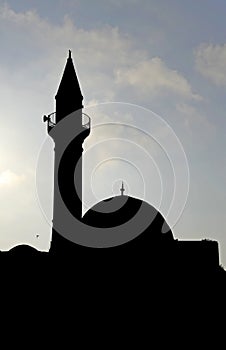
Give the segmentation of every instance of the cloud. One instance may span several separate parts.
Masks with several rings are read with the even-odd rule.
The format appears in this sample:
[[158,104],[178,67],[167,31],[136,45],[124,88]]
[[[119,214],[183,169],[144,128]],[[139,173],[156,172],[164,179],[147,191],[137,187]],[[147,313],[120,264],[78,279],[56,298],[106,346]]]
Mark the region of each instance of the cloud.
[[198,95],[193,93],[190,85],[186,79],[178,72],[167,67],[166,63],[162,59],[157,57],[139,62],[135,65],[129,68],[118,69],[115,74],[116,74],[116,82],[121,85],[126,86],[131,86],[137,89],[140,93],[145,95],[156,94],[162,94],[165,92],[170,92],[177,95],[190,99],[200,100],[202,98]]
[[196,127],[199,125],[201,125],[211,129],[214,126],[208,121],[207,117],[200,113],[194,106],[183,103],[179,104],[177,104],[176,109],[186,117],[184,120],[184,124],[190,129],[192,127]]
[[204,77],[208,79],[216,85],[219,86],[226,86],[226,44],[222,45],[202,44],[195,51],[195,62],[196,68]]
[[185,103],[177,103],[176,109],[179,115],[180,120],[181,120],[184,127],[184,132],[186,133],[183,138],[183,142],[188,146],[197,149],[195,150],[202,149],[206,149],[207,145],[212,142],[216,134],[216,127],[213,122],[209,119],[207,115],[206,115],[196,107]]
[[[17,59],[11,67],[16,69],[15,84],[26,84],[30,89],[33,82],[32,79],[23,79],[30,76],[36,79],[36,88],[40,91],[48,88],[55,89],[59,81],[67,50],[72,49],[79,78],[82,82],[82,90],[87,100],[108,101],[121,100],[121,96],[128,94],[128,87],[132,87],[135,92],[135,97],[139,100],[141,96],[147,98],[151,96],[164,98],[165,94],[181,97],[187,99],[200,100],[200,96],[192,91],[191,85],[181,73],[171,68],[159,57],[151,57],[146,50],[138,49],[130,36],[122,33],[118,28],[106,25],[101,28],[84,29],[76,27],[69,16],[65,16],[62,23],[54,24],[40,17],[35,11],[17,12],[5,5],[0,8],[0,17],[1,21],[0,28],[7,38],[5,50],[2,52],[7,52],[7,56],[15,57],[17,54]],[[10,81],[12,82],[12,71],[10,71]],[[10,63],[6,58],[6,67]]]
[[2,50],[1,63],[7,71],[10,65],[10,70],[8,73],[11,84],[22,85],[29,85],[30,89],[32,84],[41,89],[53,88],[54,94],[62,73],[62,68],[65,63],[65,57],[69,48],[72,49],[74,60],[78,73],[78,75],[82,82],[82,87],[85,97],[89,95],[89,99],[114,101],[115,93],[113,74],[115,68],[124,64],[132,57],[134,61],[144,55],[142,51],[136,51],[133,46],[130,37],[121,34],[117,27],[113,27],[106,25],[99,29],[92,29],[88,30],[76,27],[69,16],[65,16],[62,23],[54,24],[40,17],[35,11],[17,12],[5,5],[0,8],[0,31],[6,39],[1,42]]

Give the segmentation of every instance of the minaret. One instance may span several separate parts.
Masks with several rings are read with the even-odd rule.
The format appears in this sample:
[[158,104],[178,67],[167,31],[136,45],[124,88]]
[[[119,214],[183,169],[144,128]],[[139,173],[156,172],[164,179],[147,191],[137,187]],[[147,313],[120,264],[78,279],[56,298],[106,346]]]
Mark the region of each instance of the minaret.
[[71,50],[69,54],[63,74],[57,93],[55,97],[56,101],[56,111],[48,116],[44,116],[44,121],[48,121],[48,130],[49,134],[53,139],[55,144],[54,181],[53,229],[53,235],[52,239],[54,244],[55,237],[57,236],[59,241],[59,236],[56,231],[64,231],[64,226],[62,223],[63,212],[66,210],[80,221],[82,217],[82,164],[83,142],[90,132],[90,118],[85,114],[86,123],[83,123],[82,102],[83,98],[71,56]]

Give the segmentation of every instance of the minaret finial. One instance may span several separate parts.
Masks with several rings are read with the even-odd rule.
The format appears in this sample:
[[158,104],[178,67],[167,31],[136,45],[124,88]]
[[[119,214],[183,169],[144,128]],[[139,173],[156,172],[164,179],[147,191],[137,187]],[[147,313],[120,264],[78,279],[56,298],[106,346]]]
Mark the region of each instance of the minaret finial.
[[122,197],[124,195],[124,191],[125,191],[123,180],[122,182],[122,186],[120,190],[121,192]]
[[67,58],[71,58],[71,50],[69,50],[69,57]]

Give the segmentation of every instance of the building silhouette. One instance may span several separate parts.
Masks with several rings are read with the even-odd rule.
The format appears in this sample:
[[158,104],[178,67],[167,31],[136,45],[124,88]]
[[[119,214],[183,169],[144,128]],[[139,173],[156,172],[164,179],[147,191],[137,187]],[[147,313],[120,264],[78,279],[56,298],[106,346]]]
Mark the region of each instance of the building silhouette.
[[[193,270],[201,272],[214,271],[219,268],[219,253],[218,242],[206,240],[200,241],[179,241],[173,238],[173,234],[161,214],[149,204],[135,198],[125,195],[123,183],[119,195],[102,201],[89,210],[82,219],[82,145],[85,139],[90,134],[91,124],[90,120],[83,122],[82,118],[83,98],[71,56],[70,51],[56,97],[55,125],[49,116],[45,119],[48,123],[47,128],[55,143],[55,175],[53,224],[52,241],[50,253],[56,256],[70,253],[72,257],[81,247],[66,239],[57,231],[56,227],[65,228],[56,221],[62,221],[62,206],[58,204],[63,201],[72,215],[85,224],[87,231],[93,227],[102,229],[115,228],[114,235],[121,234],[119,228],[137,215],[142,206],[144,217],[149,218],[150,223],[138,236],[134,235],[132,239],[128,239],[127,243],[106,249],[110,255],[117,250],[117,254],[138,255],[143,258],[158,264],[156,266],[177,270],[180,269]],[[54,134],[54,128],[65,118],[67,126],[59,127],[59,133]],[[99,243],[99,247],[104,247],[105,236],[101,236],[103,240]],[[73,128],[72,136],[67,137]],[[161,232],[164,226],[166,233]]]
[[[174,238],[172,230],[170,229],[161,213],[144,201],[126,195],[123,182],[118,196],[107,198],[94,206],[82,218],[82,165],[83,143],[90,133],[91,129],[91,121],[89,117],[83,114],[83,98],[70,51],[63,74],[56,96],[56,111],[48,116],[44,116],[44,120],[47,124],[47,130],[55,145],[53,216],[52,239],[49,253],[42,253],[28,246],[18,246],[3,255],[21,257],[25,258],[35,256],[47,266],[51,260],[63,263],[67,266],[82,266],[83,269],[88,266],[94,271],[103,271],[103,266],[108,269],[108,273],[112,273],[116,270],[122,276],[141,278],[148,274],[161,274],[171,276],[192,275],[201,276],[220,275],[224,272],[219,263],[219,249],[218,242],[209,240],[193,241],[180,241]],[[145,227],[139,234],[132,232],[137,223],[133,218],[140,215],[139,223]],[[108,232],[116,238],[116,244],[112,243],[109,248]],[[87,245],[83,240],[84,235],[88,236]],[[73,233],[77,238],[77,244],[72,238]],[[73,223],[82,223],[83,227],[78,225]],[[96,249],[92,247],[105,248],[107,249]],[[150,224],[145,224],[146,218]],[[96,240],[95,231],[99,238]]]
[[[83,235],[90,231],[92,227],[99,228],[114,228],[113,232],[114,238],[121,235],[120,226],[124,224],[124,236],[126,236],[125,229],[127,234],[125,241],[130,241],[130,235],[131,227],[126,224],[142,209],[142,214],[149,222],[142,235],[153,242],[173,240],[173,235],[161,214],[154,208],[143,201],[124,195],[124,185],[122,182],[121,194],[113,198],[106,199],[91,209],[82,218],[82,161],[83,143],[85,138],[89,136],[91,127],[91,121],[89,117],[83,119],[82,104],[83,99],[71,55],[71,51],[69,51],[69,55],[56,96],[56,112],[44,117],[49,135],[53,138],[55,145],[54,188],[54,206],[53,221],[52,240],[50,254],[64,254],[64,252],[72,249],[79,249],[71,241],[63,237],[66,230],[71,230],[77,236],[77,227],[67,224],[70,219],[70,214],[63,219],[63,213],[65,206],[72,216],[86,225]],[[97,246],[101,248],[108,244],[108,232],[104,232]],[[141,239],[137,239],[137,231],[132,236],[136,241],[136,246]],[[162,234],[162,228],[164,224],[167,226],[166,234]],[[118,237],[117,242],[124,242]],[[140,225],[145,220],[141,218]],[[93,243],[88,242],[88,246]]]

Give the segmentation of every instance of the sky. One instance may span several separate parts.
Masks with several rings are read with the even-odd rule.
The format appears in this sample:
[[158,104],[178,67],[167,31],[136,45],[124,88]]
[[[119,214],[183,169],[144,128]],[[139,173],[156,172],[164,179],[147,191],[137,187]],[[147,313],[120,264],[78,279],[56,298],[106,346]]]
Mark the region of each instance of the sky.
[[84,97],[85,112],[92,118],[92,133],[85,143],[84,160],[84,211],[105,197],[118,193],[121,179],[125,181],[127,194],[144,199],[159,209],[172,227],[176,239],[216,239],[220,246],[220,263],[226,268],[226,229],[225,224],[226,192],[226,46],[225,1],[195,0],[186,1],[172,0],[112,0],[106,1],[68,0],[40,1],[0,1],[0,96],[0,249],[5,250],[22,243],[27,243],[41,250],[49,250],[51,235],[51,212],[53,157],[53,145],[46,132],[46,125],[42,123],[42,116],[55,111],[54,97],[62,75],[69,49],[71,49],[74,62]]

